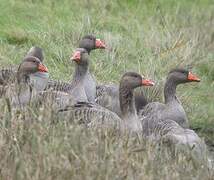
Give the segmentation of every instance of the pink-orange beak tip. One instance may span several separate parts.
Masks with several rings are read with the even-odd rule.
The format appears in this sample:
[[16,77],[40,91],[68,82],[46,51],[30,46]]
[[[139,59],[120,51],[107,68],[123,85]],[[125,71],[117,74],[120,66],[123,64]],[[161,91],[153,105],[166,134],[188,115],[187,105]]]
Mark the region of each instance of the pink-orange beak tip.
[[154,86],[156,84],[151,80],[147,79],[143,79],[142,81],[142,85],[145,86]]
[[105,43],[99,39],[96,39],[96,40],[95,44],[96,48],[102,49],[106,49],[107,48]]
[[38,67],[38,70],[41,72],[48,72],[48,68],[44,65],[41,63],[40,63]]
[[189,72],[188,76],[188,80],[191,81],[196,82],[200,82],[201,81],[200,78],[199,78],[195,75],[190,72]]
[[79,51],[75,51],[77,52],[74,52],[73,57],[72,55],[71,60],[78,61],[81,59],[81,53]]

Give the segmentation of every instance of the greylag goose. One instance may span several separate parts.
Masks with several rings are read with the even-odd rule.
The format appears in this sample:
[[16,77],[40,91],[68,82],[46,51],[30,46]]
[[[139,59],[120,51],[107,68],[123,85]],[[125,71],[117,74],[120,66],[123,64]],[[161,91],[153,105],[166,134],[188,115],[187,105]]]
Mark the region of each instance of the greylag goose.
[[[105,43],[102,40],[98,39],[93,35],[87,35],[83,37],[79,43],[79,48],[82,48],[86,50],[89,55],[91,51],[97,49],[105,49],[106,47]],[[67,92],[66,91],[68,86],[69,88],[70,84],[69,82],[65,82],[61,81],[50,80],[46,89],[50,89],[50,88],[54,90],[61,91]],[[90,73],[88,73],[88,77],[90,80],[90,82],[94,81]],[[84,85],[86,85],[86,86],[85,88],[89,90],[91,88],[87,86],[92,86],[89,83]],[[95,102],[94,97],[90,98],[92,97],[89,97],[90,100],[88,101],[92,102],[90,101]],[[91,96],[91,92],[89,92],[90,96]],[[72,78],[71,83],[73,79],[74,78]],[[87,92],[88,94],[88,91]],[[94,92],[93,93],[94,95]]]
[[[53,84],[46,89],[50,88],[57,91],[60,91],[68,93],[73,96],[73,97],[79,101],[89,102],[93,103],[95,102],[96,90],[96,84],[94,79],[90,73],[89,70],[89,57],[88,53],[85,49],[81,48],[77,48],[71,59],[76,62],[75,63],[75,71],[73,75],[73,78],[71,83],[58,82],[58,83],[52,82],[55,84]],[[50,85],[50,81],[49,84]]]
[[13,84],[8,85],[5,89],[6,89],[5,94],[4,94],[6,98],[10,99],[11,105],[14,107],[21,107],[29,103],[36,93],[43,90],[45,88],[48,81],[48,69],[41,62],[38,58],[31,56],[27,56],[22,62],[19,67],[16,74],[16,82]]
[[194,160],[196,160],[201,157],[205,158],[206,148],[204,143],[193,130],[186,129],[187,125],[187,120],[185,112],[180,102],[176,96],[176,87],[178,84],[190,82],[199,82],[200,79],[187,70],[181,69],[173,69],[168,75],[164,90],[165,98],[165,104],[160,103],[156,102],[150,103],[142,110],[141,114],[143,115],[141,119],[143,131],[143,135],[146,137],[150,137],[154,140],[159,142],[162,138],[163,141],[168,143],[178,150],[181,150],[187,153],[191,150],[191,154]]
[[142,86],[153,86],[154,84],[152,81],[144,78],[138,74],[133,72],[127,72],[121,77],[119,92],[120,90],[120,100],[119,98],[122,114],[121,118],[111,111],[105,108],[98,105],[89,103],[81,102],[69,107],[65,109],[60,110],[59,113],[63,115],[65,119],[69,119],[73,121],[84,122],[93,127],[96,126],[108,127],[110,125],[115,127],[115,125],[118,130],[122,131],[136,132],[140,132],[142,131],[140,119],[138,118],[136,110],[134,104],[133,92],[135,88]]
[[176,95],[176,87],[180,84],[191,82],[200,82],[200,79],[187,70],[183,69],[174,69],[169,72],[164,88],[164,92],[165,104],[157,103],[158,102],[149,103],[145,108],[140,114],[143,115],[149,114],[151,109],[154,112],[159,113],[159,119],[169,119],[173,120],[178,123],[181,127],[187,128],[189,126],[187,117],[183,107]]
[[135,106],[134,89],[141,86],[152,86],[155,84],[152,81],[144,78],[140,75],[134,72],[127,72],[122,76],[119,87],[119,97],[121,113],[121,117],[123,121],[123,125],[126,127],[122,129],[127,129],[132,131],[133,132],[141,132],[142,130],[141,123],[139,118],[137,114],[137,111]]
[[[11,67],[9,68],[4,68],[0,70],[0,85],[5,85],[9,83],[15,82],[16,79],[17,67]],[[32,56],[36,57],[42,62],[44,58],[42,49],[39,47],[35,47],[37,46],[33,47],[27,52],[26,57],[28,56]]]

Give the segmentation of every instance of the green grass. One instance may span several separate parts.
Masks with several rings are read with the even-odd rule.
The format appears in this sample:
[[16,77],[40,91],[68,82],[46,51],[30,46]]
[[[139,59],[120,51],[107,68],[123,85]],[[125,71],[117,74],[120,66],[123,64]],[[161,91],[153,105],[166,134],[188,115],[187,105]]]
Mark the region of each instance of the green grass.
[[[72,65],[69,61],[69,56],[77,46],[80,39],[83,35],[92,33],[105,40],[112,51],[97,50],[91,53],[91,70],[94,74],[98,82],[113,82],[117,83],[123,73],[132,70],[150,77],[157,81],[164,80],[169,70],[178,66],[191,67],[194,72],[200,76],[202,80],[200,83],[183,85],[178,88],[178,94],[186,110],[192,128],[197,129],[199,134],[204,137],[208,144],[214,146],[214,29],[214,4],[212,0],[131,0],[112,1],[85,0],[77,1],[63,0],[59,1],[49,0],[0,0],[1,7],[0,16],[0,66],[3,67],[12,64],[18,64],[30,47],[34,45],[40,46],[44,49],[45,57],[45,63],[48,67],[52,78],[69,80],[73,69]],[[77,127],[61,125],[51,126],[47,123],[51,120],[50,114],[44,114],[43,109],[40,116],[36,117],[32,112],[27,115],[22,112],[17,115],[8,113],[6,106],[2,106],[0,113],[1,122],[0,131],[0,179],[94,179],[157,179],[192,179],[195,175],[196,179],[206,179],[203,170],[195,172],[194,168],[186,162],[180,165],[179,160],[171,161],[169,157],[157,159],[151,154],[157,152],[153,149],[141,151],[137,153],[132,151],[133,146],[138,148],[141,143],[112,136],[106,136],[101,133],[92,131],[86,131]]]

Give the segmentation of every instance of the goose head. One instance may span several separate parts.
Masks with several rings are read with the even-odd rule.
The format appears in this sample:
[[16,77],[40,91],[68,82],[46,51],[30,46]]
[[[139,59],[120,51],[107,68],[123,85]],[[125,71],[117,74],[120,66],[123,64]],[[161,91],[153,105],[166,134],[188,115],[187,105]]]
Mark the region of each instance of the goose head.
[[147,79],[143,77],[139,74],[134,72],[128,72],[124,74],[121,79],[120,83],[120,87],[123,87],[129,89],[134,89],[141,86],[153,86],[154,84],[155,83],[151,80]]
[[101,40],[97,38],[93,35],[87,35],[83,37],[79,44],[79,47],[82,48],[86,49],[89,54],[91,50],[98,49],[105,49],[106,47],[105,43]]
[[89,55],[86,49],[82,48],[77,48],[73,54],[71,58],[71,60],[75,61],[78,65],[85,66],[87,66],[89,62]]
[[179,84],[193,82],[200,82],[200,79],[195,75],[191,72],[185,69],[174,69],[170,71],[168,75],[167,80],[171,79],[175,84]]
[[31,47],[26,56],[32,56],[38,58],[42,63],[44,59],[43,52],[42,48],[36,46],[32,46],[34,47]]
[[47,84],[49,76],[47,67],[43,64],[41,62],[38,58],[31,56],[26,56],[20,65],[18,69],[17,76],[18,74],[18,83],[23,82],[32,84],[35,89],[38,90],[43,90]]

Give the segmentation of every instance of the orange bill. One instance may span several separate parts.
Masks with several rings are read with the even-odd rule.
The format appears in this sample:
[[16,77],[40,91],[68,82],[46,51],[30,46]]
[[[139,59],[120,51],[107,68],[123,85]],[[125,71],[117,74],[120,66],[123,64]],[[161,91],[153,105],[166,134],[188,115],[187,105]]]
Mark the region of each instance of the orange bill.
[[105,43],[99,39],[96,39],[96,45],[95,43],[96,48],[105,49],[106,47]]
[[154,86],[156,84],[151,80],[147,79],[143,79],[142,81],[142,85],[145,86]]
[[40,63],[38,67],[38,70],[41,72],[48,72],[48,69],[44,64]]
[[188,78],[189,81],[200,82],[200,79],[195,75],[190,72],[189,71]]
[[71,60],[78,61],[81,59],[81,55],[80,51],[75,51],[72,57],[71,56]]

